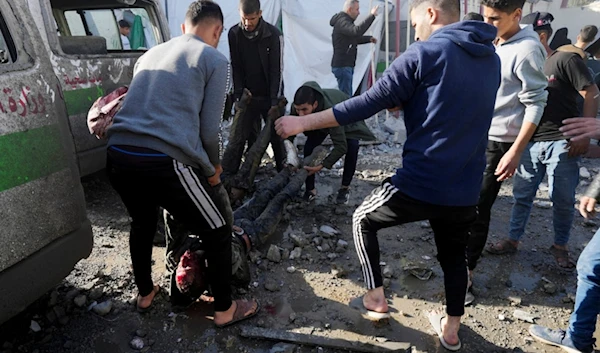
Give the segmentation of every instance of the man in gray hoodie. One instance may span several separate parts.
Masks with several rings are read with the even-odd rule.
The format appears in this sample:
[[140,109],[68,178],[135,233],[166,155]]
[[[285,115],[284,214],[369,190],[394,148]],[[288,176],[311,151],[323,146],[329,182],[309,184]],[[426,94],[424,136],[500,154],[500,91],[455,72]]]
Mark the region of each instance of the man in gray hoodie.
[[157,225],[160,207],[165,209],[191,232],[200,236],[206,250],[208,265],[208,280],[214,296],[215,324],[221,327],[252,316],[259,310],[257,301],[231,300],[231,247],[232,213],[227,194],[220,182],[220,126],[229,78],[229,65],[227,59],[216,50],[223,27],[223,15],[219,6],[211,0],[193,1],[188,10],[182,30],[184,34],[149,50],[136,63],[133,79],[123,105],[108,132],[107,171],[112,185],[121,197],[132,219],[130,235],[130,250],[135,281],[139,291],[137,307],[140,312],[149,309],[158,290],[153,284],[151,275],[152,241]]
[[[486,152],[487,162],[478,205],[478,218],[472,228],[467,251],[471,279],[473,271],[486,243],[489,227],[491,209],[500,189],[502,181],[513,176],[518,165],[521,156],[537,127],[542,116],[547,98],[547,80],[542,70],[546,56],[545,48],[541,45],[538,34],[529,26],[521,27],[519,22],[522,16],[522,9],[525,0],[482,0],[484,18],[486,22],[495,26],[498,30],[496,42],[496,53],[500,57],[502,81],[497,93],[494,114],[488,136],[489,140]],[[506,249],[496,247],[492,251],[498,252]],[[472,301],[472,294],[467,294],[470,299],[466,302]]]

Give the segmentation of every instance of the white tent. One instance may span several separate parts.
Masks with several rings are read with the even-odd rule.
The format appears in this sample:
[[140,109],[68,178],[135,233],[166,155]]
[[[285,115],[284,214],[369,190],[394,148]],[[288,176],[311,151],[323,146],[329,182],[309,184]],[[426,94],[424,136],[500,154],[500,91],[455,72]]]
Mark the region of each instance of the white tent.
[[[284,40],[284,74],[285,96],[292,101],[296,89],[304,82],[312,80],[316,81],[325,88],[337,88],[337,84],[330,67],[333,50],[331,39],[332,28],[329,23],[332,16],[342,10],[344,0],[262,0],[261,5],[263,12],[263,18],[268,22],[274,24],[282,17]],[[380,0],[364,0],[359,2],[361,15],[355,23],[360,23],[370,12],[370,7],[380,5],[379,14],[375,21],[366,34],[372,35],[378,39],[378,45],[366,44],[359,47],[353,83],[353,89],[357,88],[368,69],[371,62],[379,53],[378,49],[381,41],[385,39],[383,34],[384,22],[384,2]],[[184,17],[191,0],[162,0],[161,4],[167,15],[172,36],[181,35],[180,24],[184,21]],[[229,59],[229,48],[227,38],[227,30],[239,22],[238,0],[215,0],[221,7],[224,13],[225,31],[219,43],[218,49]],[[405,21],[407,12],[407,1],[401,1],[401,18]],[[392,1],[388,1],[388,10],[390,14],[394,14]]]

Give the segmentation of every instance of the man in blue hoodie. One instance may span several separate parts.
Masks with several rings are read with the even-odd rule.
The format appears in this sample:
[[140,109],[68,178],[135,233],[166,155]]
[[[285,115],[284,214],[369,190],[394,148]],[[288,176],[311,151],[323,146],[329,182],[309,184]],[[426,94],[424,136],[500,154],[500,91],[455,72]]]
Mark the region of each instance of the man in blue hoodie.
[[[500,83],[500,62],[494,51],[493,41],[496,36],[496,29],[486,23],[471,21],[456,23],[460,18],[459,3],[452,0],[415,0],[411,6],[411,19],[418,42],[410,46],[404,54],[397,58],[370,90],[359,96],[336,105],[331,109],[301,117],[283,117],[276,122],[276,131],[284,138],[304,131],[350,124],[367,118],[385,109],[404,109],[407,137],[403,155],[403,167],[398,169],[395,175],[373,191],[356,210],[353,217],[354,240],[368,292],[357,303],[366,315],[372,318],[389,318],[379,262],[377,230],[401,224],[428,219],[434,231],[440,264],[444,272],[448,318],[438,313],[430,313],[429,318],[445,347],[452,350],[460,349],[458,334],[460,318],[464,313],[463,303],[467,285],[467,268],[465,252],[469,228],[476,217],[476,206],[485,163],[485,151],[488,131],[492,117],[496,93]],[[470,67],[471,75],[464,75],[464,67]]]

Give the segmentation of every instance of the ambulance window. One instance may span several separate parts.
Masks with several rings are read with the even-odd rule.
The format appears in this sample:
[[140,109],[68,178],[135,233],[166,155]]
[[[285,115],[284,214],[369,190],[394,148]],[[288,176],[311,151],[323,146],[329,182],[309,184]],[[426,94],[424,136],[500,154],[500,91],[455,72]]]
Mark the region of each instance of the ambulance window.
[[[92,36],[103,41],[106,46],[105,51],[121,51],[144,50],[148,49],[159,43],[159,38],[157,35],[157,26],[144,8],[113,8],[109,9],[93,9],[89,10],[83,9],[64,11],[64,16],[68,27],[68,31],[65,30],[61,31],[61,37],[73,37]],[[68,40],[63,40],[63,42],[68,42]]]
[[16,62],[17,58],[17,51],[13,40],[11,36],[5,21],[1,13],[0,14],[0,65],[9,63]]

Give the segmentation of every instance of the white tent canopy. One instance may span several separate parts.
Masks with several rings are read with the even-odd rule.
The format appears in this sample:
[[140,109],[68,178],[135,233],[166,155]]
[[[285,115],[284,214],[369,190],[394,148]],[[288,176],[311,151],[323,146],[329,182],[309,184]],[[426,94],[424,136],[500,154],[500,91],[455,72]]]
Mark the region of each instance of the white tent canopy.
[[[275,24],[282,15],[282,19],[284,38],[284,76],[285,96],[292,101],[296,89],[303,83],[307,81],[316,81],[325,88],[337,88],[337,84],[330,67],[333,50],[331,39],[332,29],[329,23],[332,16],[342,10],[344,0],[262,0],[261,5],[263,12],[263,17],[267,22]],[[353,89],[357,88],[368,69],[372,60],[379,52],[378,48],[383,38],[384,18],[383,11],[385,3],[381,0],[363,0],[359,2],[361,14],[355,23],[360,23],[370,12],[371,6],[380,5],[379,13],[375,21],[367,31],[366,35],[372,35],[378,39],[378,45],[370,44],[360,45],[354,74]],[[184,20],[186,11],[192,0],[162,0],[162,6],[166,11],[172,36],[177,36],[181,34],[180,26]],[[223,9],[225,31],[219,43],[218,49],[229,59],[229,49],[226,32],[240,20],[237,0],[215,0]],[[407,1],[401,1],[401,19],[405,20],[407,12]],[[394,14],[392,2],[388,1],[390,16]]]

